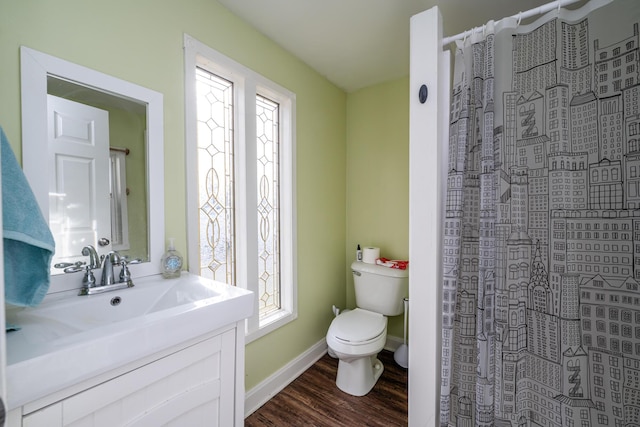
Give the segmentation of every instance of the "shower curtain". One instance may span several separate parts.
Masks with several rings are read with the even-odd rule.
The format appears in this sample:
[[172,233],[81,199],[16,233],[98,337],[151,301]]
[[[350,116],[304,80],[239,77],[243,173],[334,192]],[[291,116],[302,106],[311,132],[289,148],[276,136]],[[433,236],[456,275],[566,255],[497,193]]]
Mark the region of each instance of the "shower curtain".
[[492,21],[458,46],[452,86],[443,264],[441,426],[640,426],[640,59],[639,42],[640,0],[593,1],[577,11],[555,10],[526,26],[509,17],[494,25]]

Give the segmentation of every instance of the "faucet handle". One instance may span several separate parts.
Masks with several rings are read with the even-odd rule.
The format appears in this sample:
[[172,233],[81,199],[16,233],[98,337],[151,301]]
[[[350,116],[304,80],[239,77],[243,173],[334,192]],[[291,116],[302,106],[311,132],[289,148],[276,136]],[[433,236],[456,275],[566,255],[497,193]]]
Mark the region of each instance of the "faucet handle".
[[74,263],[64,262],[54,264],[54,267],[59,269],[62,268],[62,269],[70,267],[76,267],[85,265],[86,263],[82,261],[78,261]]
[[85,265],[85,274],[82,281],[82,286],[78,295],[87,295],[90,293],[90,289],[96,287],[96,280],[94,276],[90,265]]
[[83,280],[83,287],[91,288],[96,286],[96,280],[94,275],[89,265],[88,264],[85,268],[85,274]]
[[120,260],[121,270],[119,278],[121,283],[127,283],[128,287],[134,287],[130,272],[128,268],[128,264],[135,263],[133,264],[140,262],[136,260],[129,261],[127,257],[123,256]]

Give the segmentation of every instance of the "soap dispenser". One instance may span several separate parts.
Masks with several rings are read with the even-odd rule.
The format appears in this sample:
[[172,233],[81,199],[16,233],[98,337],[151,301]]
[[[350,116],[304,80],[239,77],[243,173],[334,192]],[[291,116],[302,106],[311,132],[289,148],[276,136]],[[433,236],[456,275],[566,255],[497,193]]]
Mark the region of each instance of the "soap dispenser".
[[162,257],[161,262],[162,274],[164,278],[176,278],[180,276],[183,263],[183,258],[179,252],[175,248],[174,241],[173,237],[168,239],[169,243],[168,248]]

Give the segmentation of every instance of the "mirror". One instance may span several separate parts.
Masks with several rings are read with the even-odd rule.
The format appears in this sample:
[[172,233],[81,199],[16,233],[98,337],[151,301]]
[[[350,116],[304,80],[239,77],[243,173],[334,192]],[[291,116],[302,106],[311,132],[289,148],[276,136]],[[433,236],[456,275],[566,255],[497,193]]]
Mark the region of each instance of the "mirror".
[[[158,273],[164,246],[163,130],[163,99],[160,93],[25,47],[21,47],[22,133],[23,168],[44,215],[48,220],[56,241],[56,252],[53,263],[87,261],[80,251],[85,245],[93,245],[100,254],[116,250],[132,259],[142,259],[142,263],[130,266],[133,278]],[[49,293],[80,288],[82,274],[66,274],[60,269],[53,268]]]
[[[148,260],[147,230],[145,141],[146,127],[146,104],[114,96],[49,75],[47,79],[49,172],[49,223],[56,242],[56,252],[53,263],[72,263],[83,260],[82,249],[88,242],[105,252],[115,250],[131,259]],[[108,181],[94,182],[90,179],[77,179],[92,175],[94,167],[97,175],[110,177]],[[64,274],[61,268],[52,268],[51,274]],[[96,146],[99,150],[87,150],[87,144]],[[100,173],[96,163],[104,164]],[[102,193],[95,194],[98,187]],[[104,141],[104,146],[100,147],[100,141]]]

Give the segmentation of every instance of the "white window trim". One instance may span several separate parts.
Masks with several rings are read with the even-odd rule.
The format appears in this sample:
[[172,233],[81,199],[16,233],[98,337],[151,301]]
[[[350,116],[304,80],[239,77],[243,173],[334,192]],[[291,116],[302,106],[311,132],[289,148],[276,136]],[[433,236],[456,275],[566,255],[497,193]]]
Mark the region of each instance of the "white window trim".
[[[236,225],[236,285],[254,291],[254,313],[246,322],[246,343],[255,340],[296,319],[297,315],[296,196],[295,176],[296,100],[295,94],[189,36],[184,34],[185,71],[185,113],[187,209],[188,264],[190,273],[199,274],[198,197],[197,158],[196,87],[195,68],[200,66],[234,83],[234,152],[237,157],[235,164],[235,181],[237,187],[248,189],[244,193],[238,192],[235,201]],[[280,104],[280,140],[282,144],[290,144],[291,149],[281,149],[280,167],[281,279],[281,309],[271,315],[259,327],[258,302],[257,226],[257,191],[255,186],[247,186],[248,182],[257,182],[256,169],[247,167],[256,158],[256,146],[244,141],[256,141],[256,122],[246,121],[244,117],[255,117],[255,93],[260,94]],[[253,258],[257,262],[250,263]]]

